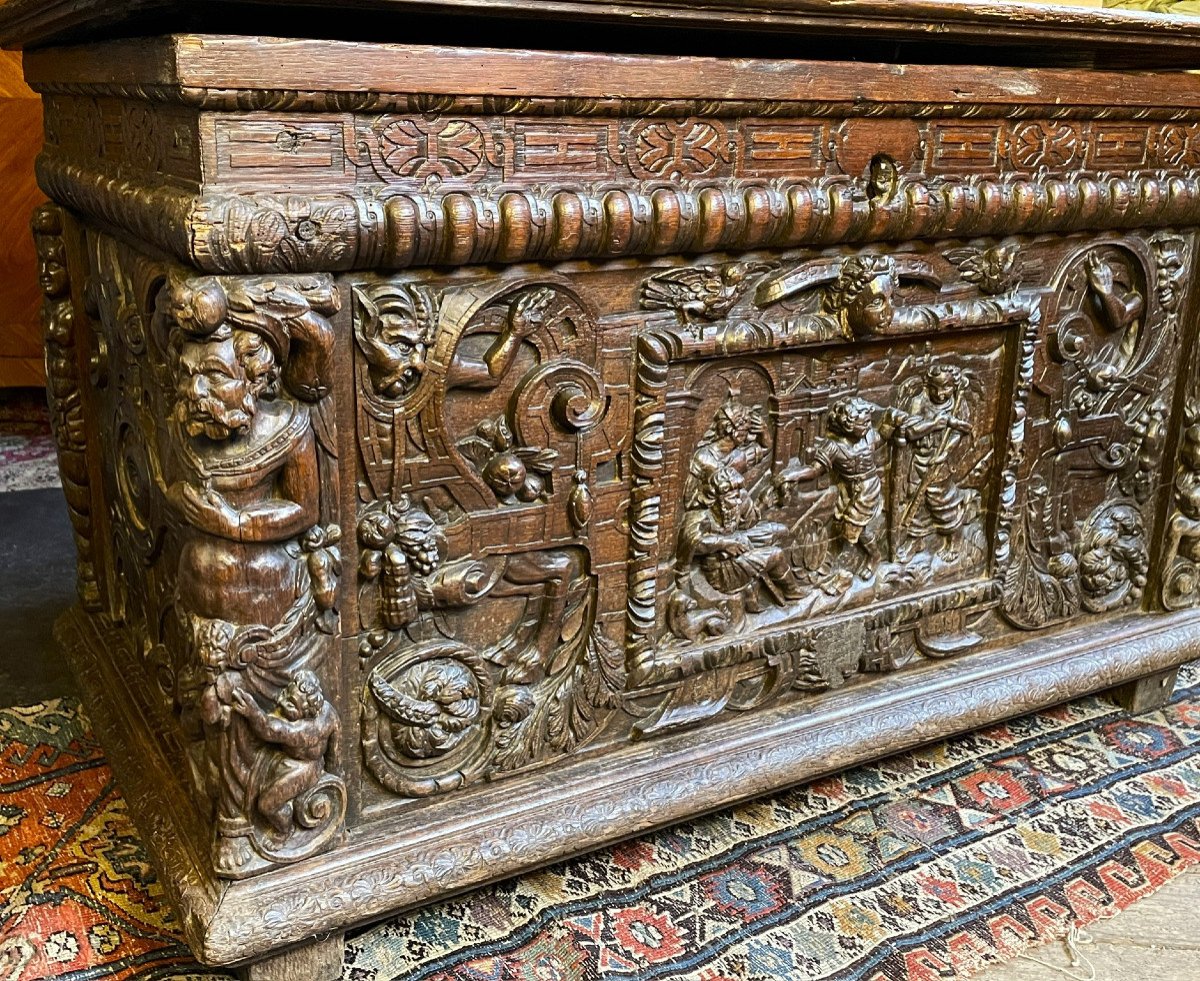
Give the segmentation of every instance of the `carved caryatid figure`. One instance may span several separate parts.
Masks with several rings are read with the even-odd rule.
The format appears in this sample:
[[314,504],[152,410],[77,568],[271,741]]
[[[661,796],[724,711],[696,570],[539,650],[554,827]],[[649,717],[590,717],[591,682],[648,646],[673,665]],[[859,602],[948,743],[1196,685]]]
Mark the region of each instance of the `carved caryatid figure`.
[[876,526],[883,507],[882,481],[877,455],[882,442],[872,422],[873,405],[857,396],[839,399],[831,406],[827,421],[827,435],[817,440],[812,448],[810,465],[792,465],[780,475],[780,482],[785,488],[829,474],[837,488],[838,498],[834,513],[834,533],[843,545],[860,549],[864,560],[859,569],[859,577],[866,580],[878,567],[882,559]]
[[[295,800],[295,808],[283,808],[280,786],[311,792],[317,780],[270,776],[279,766],[263,762],[280,740],[262,737],[268,728],[277,735],[297,704],[306,712],[315,700],[310,677],[300,689],[292,687],[314,658],[309,628],[330,630],[339,564],[337,526],[325,525],[317,420],[328,392],[332,331],[324,316],[337,308],[337,296],[327,277],[295,284],[262,280],[173,279],[164,292],[161,310],[169,324],[175,379],[173,476],[163,491],[182,524],[175,592],[192,658],[206,684],[199,706],[208,748],[208,774],[218,813],[214,863],[219,874],[242,875],[253,865],[252,846],[268,860],[294,859],[324,844],[323,832],[342,819],[344,788],[325,788],[336,799],[318,823],[295,821],[291,844],[263,840],[252,801],[272,800],[268,828],[280,839],[279,815],[306,812],[313,802]],[[280,722],[267,727],[250,706],[274,705]],[[326,706],[317,713],[322,720],[333,710]]]
[[926,371],[921,388],[901,405],[885,414],[884,429],[897,442],[908,446],[911,452],[899,497],[901,504],[896,527],[897,557],[905,562],[928,536],[935,534],[942,540],[941,557],[949,563],[957,558],[955,538],[968,519],[969,496],[955,478],[958,455],[973,434],[965,395],[969,384],[969,377],[954,365],[934,364]]
[[32,225],[38,260],[38,276],[43,295],[43,322],[46,352],[46,372],[52,427],[58,452],[58,465],[78,553],[77,569],[79,594],[84,607],[91,609],[99,607],[100,595],[92,544],[92,507],[86,445],[84,409],[75,336],[75,314],[63,237],[63,215],[58,207],[47,203],[34,212]]

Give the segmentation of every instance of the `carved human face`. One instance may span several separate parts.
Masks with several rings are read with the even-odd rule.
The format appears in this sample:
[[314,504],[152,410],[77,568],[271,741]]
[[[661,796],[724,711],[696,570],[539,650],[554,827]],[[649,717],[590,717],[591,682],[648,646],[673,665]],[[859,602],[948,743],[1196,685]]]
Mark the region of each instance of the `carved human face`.
[[58,242],[44,244],[39,250],[38,261],[38,270],[39,284],[44,294],[50,297],[59,297],[66,293],[69,283],[62,247]]
[[252,383],[237,355],[232,336],[221,339],[187,342],[182,347],[178,360],[175,416],[190,437],[204,436],[213,440],[225,440],[236,434],[244,433],[250,426],[256,407]]
[[865,436],[871,425],[871,406],[863,400],[855,398],[835,404],[830,415],[830,428],[835,432],[855,441],[860,440]]
[[323,699],[316,678],[309,672],[302,672],[282,689],[276,700],[276,707],[280,715],[290,721],[297,721],[316,717]]
[[742,474],[730,468],[717,471],[712,482],[714,512],[721,524],[727,527],[736,523],[746,504],[747,494]]
[[846,310],[847,320],[855,332],[874,332],[887,329],[892,324],[895,313],[894,299],[895,281],[889,272],[881,272],[870,279],[864,287],[848,305]]
[[927,375],[927,390],[930,397],[934,402],[941,403],[947,402],[952,398],[956,383],[956,377],[952,372],[935,369]]
[[717,420],[717,431],[720,436],[740,445],[746,442],[749,436],[750,426],[750,414],[737,406],[722,408]]

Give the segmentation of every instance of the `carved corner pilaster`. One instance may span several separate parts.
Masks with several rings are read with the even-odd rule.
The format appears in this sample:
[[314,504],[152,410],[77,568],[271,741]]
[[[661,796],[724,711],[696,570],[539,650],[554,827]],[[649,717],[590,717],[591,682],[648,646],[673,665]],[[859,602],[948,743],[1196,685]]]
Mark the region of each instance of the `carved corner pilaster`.
[[47,202],[34,211],[31,223],[38,259],[39,284],[43,294],[43,318],[47,388],[60,475],[77,549],[77,588],[81,603],[89,611],[98,610],[101,601],[94,548],[93,502],[89,469],[80,353],[78,349],[76,311],[64,237],[64,211],[56,205]]
[[196,774],[216,809],[212,859],[217,875],[236,878],[318,853],[340,838],[345,819],[346,787],[334,772],[342,726],[333,702],[334,666],[327,664],[327,635],[338,632],[337,595],[341,565],[332,387],[333,316],[340,304],[331,276],[202,278],[175,273],[159,293],[157,313],[172,387],[162,490],[179,542],[175,581],[175,611],[180,621],[185,668],[178,698],[197,735]]

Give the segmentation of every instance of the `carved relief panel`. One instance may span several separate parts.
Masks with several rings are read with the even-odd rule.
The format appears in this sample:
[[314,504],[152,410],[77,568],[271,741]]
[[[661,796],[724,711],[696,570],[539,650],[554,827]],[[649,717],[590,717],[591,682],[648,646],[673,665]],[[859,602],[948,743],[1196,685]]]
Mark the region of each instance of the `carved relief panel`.
[[595,311],[564,277],[516,277],[483,283],[366,282],[353,287],[361,476],[358,526],[360,654],[363,660],[363,760],[376,781],[393,793],[413,799],[435,794],[574,750],[601,728],[623,692],[624,658],[611,625],[606,631],[599,582],[612,579],[623,486],[617,478],[617,456],[627,435],[630,366],[602,348]]
[[[366,808],[441,794],[561,757],[788,698],[815,697],[861,676],[983,649],[1016,632],[1141,609],[1146,603],[1172,406],[1171,379],[1179,356],[1182,283],[1192,261],[1190,237],[1164,232],[1146,236],[1015,239],[853,253],[763,253],[651,264],[567,267],[352,280],[359,483],[357,601]],[[1170,519],[1177,593],[1188,590],[1189,517]]]

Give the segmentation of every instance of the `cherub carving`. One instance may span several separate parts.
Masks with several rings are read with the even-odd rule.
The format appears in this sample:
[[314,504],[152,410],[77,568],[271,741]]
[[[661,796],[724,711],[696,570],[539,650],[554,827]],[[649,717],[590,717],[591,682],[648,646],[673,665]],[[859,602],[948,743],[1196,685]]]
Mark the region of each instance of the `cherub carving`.
[[232,689],[232,707],[248,724],[250,729],[265,745],[262,750],[268,758],[258,766],[248,792],[248,800],[279,836],[286,839],[296,827],[297,805],[318,783],[336,756],[340,728],[336,712],[324,696],[319,680],[313,672],[302,669],[280,690],[271,713],[265,712],[251,694],[243,688]]

